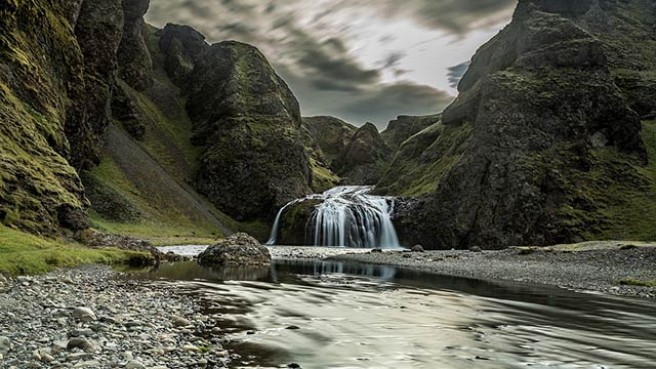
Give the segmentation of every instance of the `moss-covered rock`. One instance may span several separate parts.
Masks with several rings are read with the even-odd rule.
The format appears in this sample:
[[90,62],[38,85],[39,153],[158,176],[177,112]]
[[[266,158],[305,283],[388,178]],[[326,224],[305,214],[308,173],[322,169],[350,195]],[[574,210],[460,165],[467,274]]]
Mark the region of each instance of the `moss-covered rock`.
[[[390,170],[381,182],[381,192],[424,197],[399,203],[396,222],[402,241],[408,244],[420,243],[431,248],[465,248],[474,244],[492,248],[520,244],[542,245],[608,237],[610,228],[627,227],[640,220],[638,213],[627,216],[635,201],[648,198],[652,180],[644,171],[648,156],[640,134],[640,117],[627,105],[635,91],[622,88],[617,78],[618,68],[640,70],[649,66],[640,41],[626,39],[621,49],[641,57],[633,63],[620,59],[619,45],[612,45],[616,31],[609,24],[621,25],[629,34],[646,36],[646,29],[653,26],[653,6],[640,1],[558,2],[523,0],[520,4],[510,25],[478,51],[459,86],[460,96],[443,114],[442,122],[419,133],[403,143]],[[640,238],[644,232],[625,236]],[[641,94],[649,95],[649,89],[642,89]],[[650,49],[651,41],[645,44]]]
[[394,150],[398,150],[403,142],[416,134],[441,120],[441,114],[436,115],[426,116],[399,116],[396,120],[390,121],[386,130],[381,133],[382,137],[389,146]]
[[343,178],[341,183],[356,185],[372,185],[377,183],[380,179],[383,171],[393,151],[388,147],[375,126],[371,123],[367,123],[355,132],[348,145],[334,163],[335,170]]
[[168,25],[161,34],[160,47],[165,55],[168,74],[186,92],[188,112],[194,124],[192,142],[204,149],[196,179],[196,187],[222,210],[239,220],[269,219],[286,203],[310,192],[310,164],[301,139],[301,123],[298,102],[285,83],[275,72],[260,52],[252,46],[232,41],[209,45],[204,42],[204,37],[190,28]]
[[89,157],[94,157],[94,150],[84,110],[80,103],[84,98],[83,58],[73,33],[73,26],[69,20],[74,12],[66,2],[10,1],[0,6],[0,131],[0,193],[1,223],[34,232],[53,234],[63,225],[77,228],[81,224],[71,224],[75,214],[81,213],[85,203],[83,188],[74,167],[86,167]]
[[306,235],[313,235],[313,230],[307,228],[311,226],[311,219],[317,205],[321,204],[321,200],[313,199],[309,199],[290,204],[283,212],[280,217],[278,232],[276,239],[276,244],[281,245],[295,246],[310,245],[314,244],[314,240],[306,238]]
[[124,17],[124,22],[122,36],[117,55],[119,64],[119,77],[137,91],[142,91],[151,86],[152,82],[153,64],[144,37],[144,33],[147,32],[145,22],[143,18],[149,7],[150,0],[122,0],[122,6]]

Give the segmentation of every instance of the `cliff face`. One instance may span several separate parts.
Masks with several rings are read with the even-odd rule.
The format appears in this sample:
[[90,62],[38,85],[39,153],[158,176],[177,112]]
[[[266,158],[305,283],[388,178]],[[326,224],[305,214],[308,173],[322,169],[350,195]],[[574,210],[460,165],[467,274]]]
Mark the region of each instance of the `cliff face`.
[[[382,192],[424,197],[398,207],[397,223],[407,244],[418,242],[433,248],[459,248],[477,245],[491,248],[520,244],[540,245],[600,238],[640,238],[646,235],[633,227],[643,215],[633,210],[641,203],[651,205],[654,180],[648,165],[648,152],[641,136],[641,115],[652,109],[637,101],[654,101],[648,87],[627,89],[623,76],[650,75],[655,71],[651,64],[655,55],[653,26],[656,20],[653,4],[645,1],[526,1],[521,1],[510,25],[478,51],[459,86],[460,96],[443,114],[442,121],[417,134],[403,144],[391,167],[404,169],[401,176],[391,172],[381,181]],[[639,80],[649,86],[649,78]]]
[[79,229],[87,226],[82,212],[86,204],[83,189],[76,170],[91,166],[98,156],[96,132],[86,110],[86,98],[84,56],[73,34],[80,5],[66,1],[54,1],[48,2],[33,0],[20,2],[8,1],[0,2],[0,76],[0,222],[39,233],[54,233],[61,227]]
[[221,209],[239,220],[267,219],[286,203],[310,192],[310,177],[309,160],[302,145],[300,112],[298,102],[285,83],[274,71],[260,52],[252,46],[236,42],[223,42],[213,45],[205,44],[203,36],[188,28],[170,25],[163,30],[160,44],[166,59],[167,70],[172,79],[185,91],[188,99],[187,109],[194,124],[192,143],[204,148],[195,184],[197,188]]
[[[258,50],[248,45],[231,42],[209,45],[200,34],[189,27],[171,26],[161,32],[146,25],[143,19],[149,0],[0,1],[0,99],[0,158],[0,222],[36,233],[58,234],[64,227],[76,231],[90,226],[86,214],[90,198],[94,225],[116,229],[140,229],[147,223],[158,228],[174,224],[198,226],[208,233],[227,233],[226,222],[233,228],[241,227],[196,193],[196,188],[219,208],[242,220],[266,219],[284,203],[309,192],[310,164],[300,139],[301,123],[297,100]],[[84,173],[86,193],[79,174]]]

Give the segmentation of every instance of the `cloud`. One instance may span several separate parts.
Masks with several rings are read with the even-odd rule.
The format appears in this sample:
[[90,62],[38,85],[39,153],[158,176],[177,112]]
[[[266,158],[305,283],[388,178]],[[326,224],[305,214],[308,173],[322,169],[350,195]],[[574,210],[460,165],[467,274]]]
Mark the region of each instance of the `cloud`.
[[448,76],[449,82],[451,87],[457,88],[460,81],[464,75],[467,71],[471,63],[472,62],[468,61],[448,68]]
[[[146,17],[147,21],[161,27],[169,22],[191,25],[205,35],[210,43],[233,39],[251,44],[259,48],[292,88],[300,102],[304,115],[334,115],[357,124],[372,121],[382,128],[391,119],[401,114],[414,115],[433,114],[442,110],[453,98],[443,91],[455,86],[466,69],[466,64],[447,67],[471,56],[476,48],[451,56],[451,50],[435,48],[433,41],[446,38],[457,40],[474,31],[485,29],[491,24],[508,21],[515,0],[295,0],[151,0],[151,7]],[[410,24],[429,33],[429,37],[416,38],[418,31],[398,28],[399,24]],[[431,54],[416,54],[432,47],[439,52]]]
[[382,132],[390,121],[400,115],[427,115],[441,112],[454,98],[444,92],[429,86],[405,82],[384,85],[380,84],[372,86],[371,88],[354,90],[317,89],[313,82],[281,66],[276,68],[282,77],[287,81],[294,92],[301,102],[301,113],[305,116],[318,116],[329,115],[337,117],[358,126],[368,122],[374,123]]

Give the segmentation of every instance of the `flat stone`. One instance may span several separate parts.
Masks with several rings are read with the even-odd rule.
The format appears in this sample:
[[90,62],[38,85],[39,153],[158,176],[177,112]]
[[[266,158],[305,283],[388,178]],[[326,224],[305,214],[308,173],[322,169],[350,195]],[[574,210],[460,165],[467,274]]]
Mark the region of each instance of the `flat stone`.
[[125,369],[146,369],[145,365],[138,361],[131,361],[126,364]]
[[182,317],[174,317],[172,320],[173,325],[177,327],[184,327],[191,326],[192,324],[190,321]]
[[94,312],[90,309],[86,307],[76,307],[73,312],[73,315],[76,319],[87,322],[97,320],[97,318]]

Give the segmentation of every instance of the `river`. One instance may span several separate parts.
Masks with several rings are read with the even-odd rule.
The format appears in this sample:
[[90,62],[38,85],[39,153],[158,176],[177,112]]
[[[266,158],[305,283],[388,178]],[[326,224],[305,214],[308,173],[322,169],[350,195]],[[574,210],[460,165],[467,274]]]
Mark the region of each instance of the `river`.
[[227,346],[241,355],[241,359],[233,362],[234,367],[284,367],[290,363],[297,363],[303,368],[617,368],[653,368],[656,361],[656,303],[645,300],[579,293],[556,288],[516,283],[492,283],[413,272],[390,267],[311,261],[277,260],[271,268],[210,270],[201,268],[192,262],[164,265],[155,271],[135,273],[132,277],[162,280],[177,284],[180,292],[200,302],[208,312],[216,313],[227,339]]

